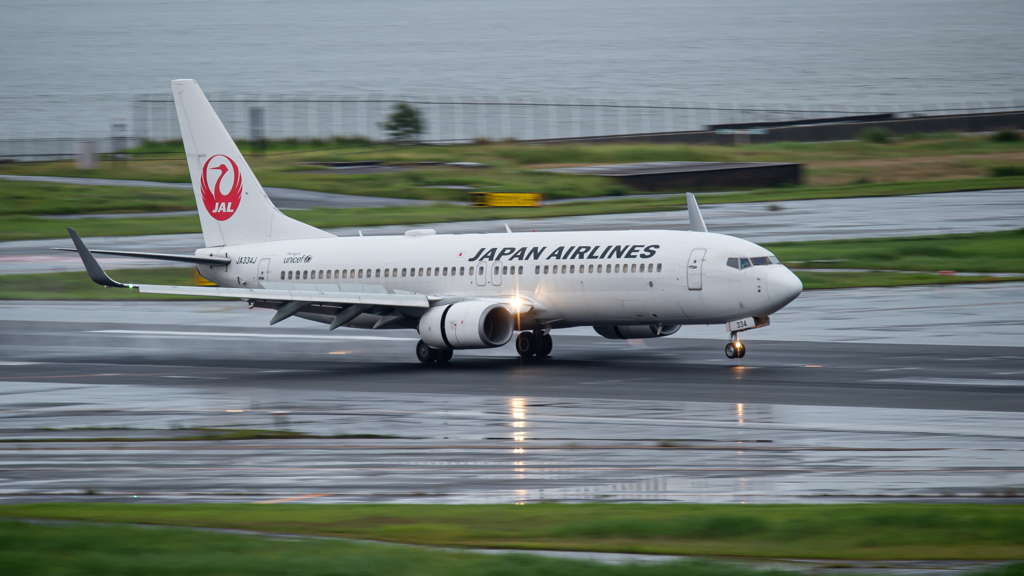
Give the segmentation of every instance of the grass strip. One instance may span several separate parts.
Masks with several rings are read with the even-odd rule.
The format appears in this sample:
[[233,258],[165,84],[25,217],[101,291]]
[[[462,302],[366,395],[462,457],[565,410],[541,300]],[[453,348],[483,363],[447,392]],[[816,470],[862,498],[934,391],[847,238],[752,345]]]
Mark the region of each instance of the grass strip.
[[1024,229],[1012,231],[911,237],[834,240],[768,244],[764,246],[790,267],[804,268],[883,269],[917,271],[939,271],[943,270],[998,273],[1024,273]]
[[920,504],[756,505],[630,504],[440,505],[283,505],[193,504],[183,505],[56,503],[0,506],[1,517],[74,520],[222,528],[335,536],[415,544],[520,549],[541,549],[713,556],[871,560],[1018,559],[1024,557],[1024,505]]
[[[0,275],[0,300],[205,300],[199,297],[150,294],[142,294],[133,289],[111,288],[104,288],[93,283],[83,268],[81,272],[70,272]],[[191,285],[191,268],[142,268],[138,269],[121,269],[108,271],[115,279],[126,283],[143,284]]]
[[[187,574],[193,576],[278,576],[284,574],[295,576],[395,576],[413,574],[426,576],[527,574],[543,576],[570,576],[581,574],[600,576],[669,576],[685,571],[690,576],[797,576],[796,572],[771,571],[766,572],[723,563],[679,561],[653,565],[610,565],[578,560],[547,558],[528,554],[488,555],[339,541],[288,539],[176,529],[156,530],[139,527],[87,525],[35,525],[0,521],[0,573],[27,576],[99,576],[144,574],[154,576]],[[1019,576],[1003,568],[991,576]]]
[[0,180],[0,217],[8,217],[12,215],[67,215],[90,214],[148,213],[193,210],[197,209],[192,190],[61,184],[45,182],[31,182]]
[[[685,196],[674,195],[642,198],[624,197],[610,200],[569,202],[530,208],[487,208],[441,203],[424,206],[414,206],[344,209],[319,208],[310,210],[285,211],[290,216],[319,228],[363,227],[468,221],[531,219],[591,215],[681,210],[686,207]],[[773,202],[829,198],[877,197],[1024,187],[1024,177],[1011,177],[869,184],[815,188],[809,187],[774,188],[744,192],[700,195],[700,204],[713,204],[751,202]],[[130,218],[53,220],[23,215],[0,216],[0,241],[66,237],[66,227],[74,227],[81,236],[123,236],[155,234],[194,233],[200,231],[199,218],[194,216],[155,218]],[[193,202],[188,209],[195,209]]]

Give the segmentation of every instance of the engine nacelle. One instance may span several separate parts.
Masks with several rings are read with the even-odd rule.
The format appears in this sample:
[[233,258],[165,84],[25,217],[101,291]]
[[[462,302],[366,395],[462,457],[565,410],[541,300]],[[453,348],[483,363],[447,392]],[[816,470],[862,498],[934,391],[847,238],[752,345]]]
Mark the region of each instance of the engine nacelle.
[[602,336],[609,339],[634,339],[651,338],[667,336],[675,333],[680,329],[680,325],[662,325],[659,333],[657,325],[631,325],[627,326],[594,326],[595,331]]
[[429,347],[438,348],[464,349],[497,347],[505,344],[511,339],[514,327],[513,316],[504,306],[492,302],[478,301],[465,301],[449,305],[430,308],[421,318],[418,327],[421,338]]

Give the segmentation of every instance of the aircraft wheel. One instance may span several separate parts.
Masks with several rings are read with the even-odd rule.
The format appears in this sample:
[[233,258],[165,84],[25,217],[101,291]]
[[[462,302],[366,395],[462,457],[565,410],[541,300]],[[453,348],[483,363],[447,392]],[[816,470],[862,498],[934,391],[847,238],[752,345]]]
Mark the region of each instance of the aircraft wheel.
[[728,359],[733,359],[737,358],[739,353],[738,348],[735,343],[730,342],[726,345],[725,349],[725,353]]
[[438,354],[437,350],[428,346],[424,341],[420,340],[416,346],[416,353],[417,359],[423,363],[428,364],[437,360]]
[[436,363],[447,363],[452,359],[454,350],[450,348],[444,348],[436,351]]
[[742,358],[744,357],[746,352],[745,345],[741,342],[737,342],[737,348],[738,358]]
[[540,343],[534,334],[527,332],[520,332],[516,340],[516,349],[522,358],[528,358],[537,354],[540,349]]
[[540,338],[540,348],[537,354],[538,357],[547,357],[551,353],[553,346],[553,340],[549,333]]

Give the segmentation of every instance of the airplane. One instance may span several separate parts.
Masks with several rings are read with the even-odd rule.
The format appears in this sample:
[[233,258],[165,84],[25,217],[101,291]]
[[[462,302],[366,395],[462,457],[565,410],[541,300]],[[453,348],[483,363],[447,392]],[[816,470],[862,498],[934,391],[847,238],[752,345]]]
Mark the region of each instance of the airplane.
[[[421,363],[450,362],[454,350],[502,347],[515,337],[516,351],[524,358],[549,356],[553,348],[552,329],[589,326],[606,339],[635,339],[667,337],[686,325],[724,324],[730,337],[724,351],[729,359],[743,358],[747,351],[738,334],[769,325],[769,316],[799,297],[803,283],[768,250],[743,239],[708,232],[693,194],[687,194],[690,231],[658,230],[513,233],[506,223],[503,233],[473,234],[437,234],[431,229],[413,229],[400,236],[339,237],[288,217],[274,206],[195,80],[172,80],[172,90],[206,246],[189,255],[88,249],[72,228],[68,231],[77,250],[91,279],[101,286],[134,289],[144,293],[242,299],[252,308],[274,309],[271,326],[293,316],[337,327],[417,330],[421,339],[414,350]],[[92,253],[192,263],[214,286],[126,285],[107,276]]]

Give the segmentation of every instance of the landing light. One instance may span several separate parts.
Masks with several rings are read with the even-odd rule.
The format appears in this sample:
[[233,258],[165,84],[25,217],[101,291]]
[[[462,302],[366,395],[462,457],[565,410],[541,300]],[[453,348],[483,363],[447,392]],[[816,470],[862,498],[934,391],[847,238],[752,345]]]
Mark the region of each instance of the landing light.
[[517,310],[521,309],[524,303],[520,297],[516,296],[510,299],[509,303],[511,307]]

